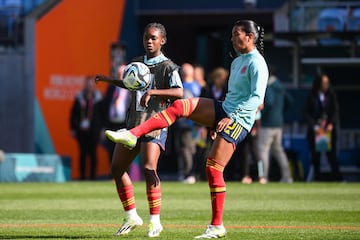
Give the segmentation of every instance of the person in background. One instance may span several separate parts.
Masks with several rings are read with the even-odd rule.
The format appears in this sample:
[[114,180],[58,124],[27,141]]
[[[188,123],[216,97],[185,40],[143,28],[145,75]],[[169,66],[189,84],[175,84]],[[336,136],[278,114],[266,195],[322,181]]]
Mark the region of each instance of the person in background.
[[198,82],[202,89],[203,89],[207,86],[207,82],[205,78],[205,72],[204,68],[200,65],[196,64],[195,66],[194,64],[194,79],[197,83]]
[[250,175],[250,159],[257,164],[258,174],[258,179],[260,184],[266,184],[267,180],[264,177],[263,164],[259,157],[258,142],[259,134],[261,123],[261,111],[263,108],[263,104],[261,104],[258,109],[258,111],[256,114],[255,122],[250,132],[243,142],[239,144],[238,149],[239,149],[240,159],[242,159],[242,167],[243,171],[242,178],[242,184],[252,184],[253,180]]
[[[191,184],[195,182],[195,177],[191,176],[191,172],[193,165],[193,159],[196,149],[195,142],[193,138],[194,122],[188,119],[179,119],[175,125],[176,132],[177,132],[175,140],[176,145],[175,145],[178,152],[178,168],[179,180]],[[194,80],[194,69],[192,65],[188,63],[184,63],[181,67],[181,74],[183,83],[184,93],[184,98],[190,98],[199,96],[201,92],[201,87],[199,83]]]
[[225,68],[221,67],[217,67],[210,73],[209,78],[209,84],[208,84],[202,89],[201,96],[204,97],[214,99],[219,101],[223,101],[225,98],[227,91],[227,82],[229,74],[229,73]]
[[[129,90],[111,85],[110,84],[102,101],[102,114],[103,118],[102,121],[102,125],[103,129],[108,129],[115,130],[126,127],[126,117],[129,106],[131,100],[131,96]],[[111,162],[113,155],[115,145],[116,144],[106,138],[104,140],[104,145],[108,153],[109,157],[109,162]],[[115,76],[120,80],[122,80],[122,76],[126,65],[120,65],[118,68],[118,76]]]
[[270,160],[270,155],[272,155],[277,161],[280,167],[282,177],[280,181],[284,183],[292,183],[293,181],[290,170],[287,156],[282,145],[282,138],[284,118],[284,112],[289,106],[292,100],[285,90],[279,79],[274,74],[274,69],[270,68],[268,84],[265,96],[264,107],[262,111],[260,132],[259,133],[259,142],[258,146],[260,159],[263,163],[264,171],[264,178],[263,183],[265,183],[268,179]]
[[[336,94],[331,87],[329,78],[327,74],[322,74],[317,76],[313,83],[312,89],[307,99],[305,107],[305,116],[308,127],[307,134],[308,143],[310,148],[313,166],[314,166],[314,180],[321,180],[320,169],[320,159],[322,151],[326,152],[327,159],[330,164],[333,180],[342,181],[342,176],[339,170],[339,167],[337,155],[337,139],[339,124],[339,107]],[[327,134],[329,141],[325,150],[317,148],[315,138],[322,134]]]
[[94,76],[86,76],[84,83],[84,88],[76,95],[71,109],[70,120],[70,125],[72,136],[78,141],[80,156],[79,155],[80,165],[80,179],[82,180],[86,179],[86,171],[87,167],[86,160],[88,155],[90,158],[90,179],[92,180],[96,179],[97,157],[97,146],[100,140],[101,124],[101,106],[102,94],[95,88]]
[[191,92],[196,96],[200,96],[202,88],[202,87],[198,81],[194,79],[194,66],[189,63],[183,63],[181,67],[181,72],[183,84],[187,85],[187,89]]

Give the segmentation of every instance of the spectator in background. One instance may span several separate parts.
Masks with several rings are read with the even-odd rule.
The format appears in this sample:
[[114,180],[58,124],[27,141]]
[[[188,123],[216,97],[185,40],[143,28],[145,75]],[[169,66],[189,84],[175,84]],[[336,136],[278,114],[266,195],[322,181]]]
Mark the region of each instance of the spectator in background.
[[[322,74],[317,76],[313,83],[312,90],[308,96],[306,104],[305,115],[308,126],[307,136],[312,158],[314,169],[314,180],[321,180],[320,171],[320,162],[321,152],[326,152],[327,158],[330,164],[333,178],[338,181],[342,181],[342,177],[339,168],[337,156],[337,139],[339,120],[339,108],[337,98],[335,93],[330,86],[330,81],[328,75]],[[321,142],[315,139],[319,139],[323,136],[327,137],[328,142],[323,149],[319,146]]]
[[261,123],[261,111],[263,108],[263,104],[259,106],[258,111],[256,115],[255,122],[250,132],[243,142],[238,145],[238,151],[236,150],[237,153],[240,154],[240,159],[242,159],[242,168],[243,172],[242,177],[242,183],[247,184],[252,184],[253,180],[250,175],[250,160],[256,163],[258,171],[259,184],[266,184],[267,180],[264,177],[263,164],[259,156],[258,142]]
[[[179,151],[177,155],[178,157],[178,168],[179,180],[184,181],[184,183],[195,183],[195,177],[191,176],[191,172],[193,165],[193,158],[196,150],[195,146],[195,142],[193,138],[194,122],[188,119],[179,119],[175,125],[177,134],[176,133],[177,138],[175,139],[176,143],[176,150]],[[184,93],[184,98],[188,98],[199,97],[201,92],[201,87],[199,83],[194,80],[194,69],[192,65],[188,63],[184,63],[181,67],[181,74],[183,83]]]
[[86,161],[88,155],[90,158],[90,179],[92,180],[96,179],[97,158],[97,146],[99,141],[101,129],[101,118],[100,103],[102,99],[102,95],[95,87],[94,77],[90,76],[86,76],[84,83],[84,88],[75,97],[71,111],[70,120],[70,124],[72,136],[75,137],[79,145],[80,157],[80,179],[82,180],[86,179],[86,172],[87,166]]
[[224,101],[227,90],[227,82],[229,74],[229,73],[225,68],[221,67],[217,67],[210,73],[209,78],[210,81],[202,91],[201,96],[204,97],[214,99],[220,101]]
[[[187,179],[189,183],[196,182],[196,179],[203,177],[205,178],[205,174],[204,171],[201,175],[201,163],[205,162],[207,156],[208,142],[208,131],[206,127],[199,125],[195,123],[194,126],[194,132],[193,136],[196,146],[195,153],[193,157],[193,164],[190,175]],[[201,88],[201,92],[206,88],[207,84],[205,77],[205,72],[203,66],[196,64],[198,65],[194,65],[194,80],[200,84]]]
[[259,135],[259,145],[258,143],[260,161],[263,161],[264,171],[264,184],[268,179],[269,167],[270,163],[269,158],[271,154],[277,161],[280,167],[281,173],[281,182],[286,183],[292,183],[293,181],[290,171],[288,160],[282,145],[282,137],[284,118],[284,111],[288,108],[292,101],[290,97],[286,92],[279,79],[274,74],[274,70],[270,68],[270,73],[264,103],[264,107],[261,118],[261,125]]
[[[108,86],[105,96],[102,102],[102,118],[103,116],[102,124],[103,128],[113,130],[117,130],[126,127],[126,117],[129,106],[131,100],[131,96],[128,90],[123,88],[118,87],[111,85]],[[114,151],[115,143],[105,138],[104,140],[104,144],[109,156],[109,160],[111,164],[112,156]],[[122,65],[118,67],[118,76],[115,76],[120,80],[122,80],[123,71],[125,70],[126,65]]]
[[207,86],[207,82],[205,78],[205,73],[204,68],[200,65],[195,65],[194,68],[194,80],[198,82],[202,89],[203,89]]
[[181,67],[181,71],[183,84],[187,85],[187,89],[195,95],[198,96],[200,96],[202,87],[198,81],[194,79],[194,66],[189,63],[184,63]]

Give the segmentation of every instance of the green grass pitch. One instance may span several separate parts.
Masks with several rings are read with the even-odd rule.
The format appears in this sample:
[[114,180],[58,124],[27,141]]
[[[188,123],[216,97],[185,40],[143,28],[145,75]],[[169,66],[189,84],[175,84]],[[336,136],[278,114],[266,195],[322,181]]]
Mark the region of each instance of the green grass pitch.
[[[244,185],[237,182],[229,182],[227,186],[227,194],[224,217],[224,223],[228,231],[227,239],[256,239],[265,240],[272,239],[276,240],[289,239],[320,239],[329,240],[360,239],[360,184],[332,184],[328,183],[310,184],[302,184],[298,183],[290,185],[278,184],[258,185],[260,184]],[[118,199],[113,182],[74,182],[61,184],[45,183],[0,183],[0,239],[116,239],[112,235],[117,229],[123,218],[122,207]],[[195,236],[201,234],[209,222],[211,213],[208,187],[205,182],[189,185],[173,182],[162,182],[163,191],[162,222],[165,228],[159,239],[191,239]],[[146,239],[148,212],[144,183],[135,183],[135,195],[139,214],[143,217],[145,225],[137,229],[121,239]]]

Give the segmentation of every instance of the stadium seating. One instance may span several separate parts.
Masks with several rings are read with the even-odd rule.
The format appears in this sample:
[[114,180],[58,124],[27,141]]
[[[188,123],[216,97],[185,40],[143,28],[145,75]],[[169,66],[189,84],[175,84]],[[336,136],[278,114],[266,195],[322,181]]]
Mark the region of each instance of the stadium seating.
[[25,1],[17,0],[0,0],[0,46],[15,46],[23,41],[22,27],[23,29],[22,17],[29,13],[34,9],[46,0],[29,0]]
[[[348,14],[346,10],[341,8],[326,8],[320,12],[318,20],[318,31],[322,32],[326,32],[343,31],[346,29],[347,19]],[[335,45],[342,44],[342,41],[338,39],[323,39],[319,41],[323,45]]]
[[351,13],[353,14],[349,17],[348,24],[348,30],[351,31],[360,31],[360,8],[356,9]]

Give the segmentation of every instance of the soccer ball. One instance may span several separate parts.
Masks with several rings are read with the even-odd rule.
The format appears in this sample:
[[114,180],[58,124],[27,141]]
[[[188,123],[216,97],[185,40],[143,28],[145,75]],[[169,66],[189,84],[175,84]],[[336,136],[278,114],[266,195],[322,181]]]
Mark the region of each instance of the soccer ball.
[[139,62],[133,62],[129,64],[128,64],[125,69],[123,75],[123,82],[126,88],[133,91],[147,89],[150,84],[151,80],[151,76],[149,68],[143,63]]

